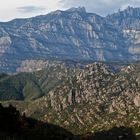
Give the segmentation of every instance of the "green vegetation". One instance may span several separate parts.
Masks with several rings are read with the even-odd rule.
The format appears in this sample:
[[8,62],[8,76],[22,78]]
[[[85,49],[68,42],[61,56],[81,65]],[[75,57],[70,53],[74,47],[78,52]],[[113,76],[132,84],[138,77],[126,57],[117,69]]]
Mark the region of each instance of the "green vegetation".
[[17,111],[14,107],[10,105],[9,107],[3,107],[0,103],[0,139],[3,140],[48,140],[55,140],[53,139],[60,140],[90,140],[94,139],[99,140],[116,140],[121,138],[123,140],[136,140],[136,136],[134,134],[132,129],[131,128],[121,127],[115,127],[107,131],[103,131],[94,133],[95,134],[89,133],[82,135],[74,135],[66,130],[56,125],[41,122],[31,118],[29,118],[24,115],[20,115],[19,111]]
[[[58,67],[51,67],[41,71],[32,73],[22,73],[15,75],[11,75],[1,74],[0,77],[0,100],[32,100],[36,99],[45,95],[52,89],[59,85],[65,81],[66,81],[68,74],[65,72],[66,68],[61,68],[61,66],[56,66]],[[71,70],[72,73],[71,74],[74,72]],[[70,72],[69,73],[70,75]]]
[[3,140],[32,140],[52,140],[56,139],[61,140],[70,139],[74,136],[71,133],[62,128],[58,126],[47,123],[45,123],[29,118],[28,118],[24,115],[20,115],[19,111],[17,111],[14,107],[10,105],[9,107],[4,107],[0,105],[0,139]]

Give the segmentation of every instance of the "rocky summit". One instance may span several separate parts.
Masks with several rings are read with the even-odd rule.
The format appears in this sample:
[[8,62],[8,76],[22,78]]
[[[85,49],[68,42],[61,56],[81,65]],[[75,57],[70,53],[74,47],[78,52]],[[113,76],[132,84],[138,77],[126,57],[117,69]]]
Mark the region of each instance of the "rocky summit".
[[50,59],[57,60],[87,60],[110,61],[122,61],[120,60],[129,61],[140,60],[140,39],[139,41],[140,33],[139,31],[140,27],[140,8],[135,8],[129,7],[123,11],[119,11],[113,14],[106,17],[102,17],[96,14],[86,12],[85,8],[77,8],[72,8],[65,11],[58,10],[48,14],[26,19],[17,19],[7,22],[0,22],[0,72],[15,72],[19,70],[21,65],[25,62],[32,60],[46,60]]

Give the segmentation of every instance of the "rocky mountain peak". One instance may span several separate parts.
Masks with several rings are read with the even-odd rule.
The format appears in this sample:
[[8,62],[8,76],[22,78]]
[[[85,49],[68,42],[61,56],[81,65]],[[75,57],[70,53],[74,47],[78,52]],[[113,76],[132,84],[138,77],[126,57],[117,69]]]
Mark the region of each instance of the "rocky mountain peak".
[[125,18],[131,18],[129,17],[134,18],[140,17],[140,8],[136,8],[128,6],[126,9],[122,10],[119,9],[118,12],[111,14],[113,15],[108,15],[107,17],[111,16]]
[[65,11],[70,12],[77,12],[86,13],[86,11],[85,7],[79,7],[77,8],[73,7]]
[[117,28],[132,29],[138,29],[139,31],[140,27],[140,20],[139,22],[140,15],[140,8],[135,8],[128,6],[130,7],[128,7],[124,10],[123,11],[119,10],[118,12],[111,15],[107,16],[107,20],[108,20],[115,25],[119,27]]
[[63,12],[61,10],[57,10],[50,13],[52,15],[59,15]]
[[128,13],[126,14],[130,17],[131,15],[133,19],[135,17],[140,17],[140,8],[135,8],[129,6],[122,12]]

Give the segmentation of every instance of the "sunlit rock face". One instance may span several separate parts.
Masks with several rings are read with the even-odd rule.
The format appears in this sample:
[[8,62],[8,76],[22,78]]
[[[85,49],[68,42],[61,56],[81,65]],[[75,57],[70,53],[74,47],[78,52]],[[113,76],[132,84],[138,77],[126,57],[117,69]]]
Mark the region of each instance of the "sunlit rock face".
[[138,95],[134,98],[134,102],[137,107],[140,107],[140,95]]
[[9,22],[4,23],[0,23],[0,62],[1,66],[0,71],[15,72],[20,65],[21,65],[23,61],[37,59],[74,60],[87,60],[110,61],[118,61],[125,60],[129,61],[134,60],[140,60],[140,46],[139,48],[140,40],[140,31],[139,33],[140,26],[140,22],[139,18],[140,8],[133,8],[129,7],[123,11],[120,11],[114,14],[104,17],[91,13],[87,13],[83,7],[81,8],[72,8],[68,10],[64,11],[57,10],[49,14],[35,17],[27,19],[16,19]]

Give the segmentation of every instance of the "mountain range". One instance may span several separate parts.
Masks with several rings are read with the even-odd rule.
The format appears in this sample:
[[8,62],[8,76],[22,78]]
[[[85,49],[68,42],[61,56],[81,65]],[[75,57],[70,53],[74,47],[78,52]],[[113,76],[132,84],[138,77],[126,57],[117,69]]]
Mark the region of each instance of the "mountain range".
[[133,61],[140,60],[140,21],[140,8],[135,8],[129,7],[126,9],[107,16],[106,17],[102,17],[96,14],[87,12],[83,6],[78,8],[72,8],[65,11],[58,10],[50,13],[46,15],[42,15],[31,18],[23,19],[15,19],[11,21],[7,22],[0,22],[0,72],[16,72],[19,67],[21,66],[24,61],[33,60],[72,60],[77,61],[81,60],[88,61]]
[[45,15],[41,15],[36,17],[24,19],[17,19],[7,22],[0,22],[0,111],[0,138],[13,139],[36,139],[85,140],[89,139],[106,140],[140,140],[140,8],[135,8],[129,7],[122,11],[118,10],[116,13],[103,17],[93,13],[87,13],[83,6],[78,8],[72,8],[65,11],[58,10]]

